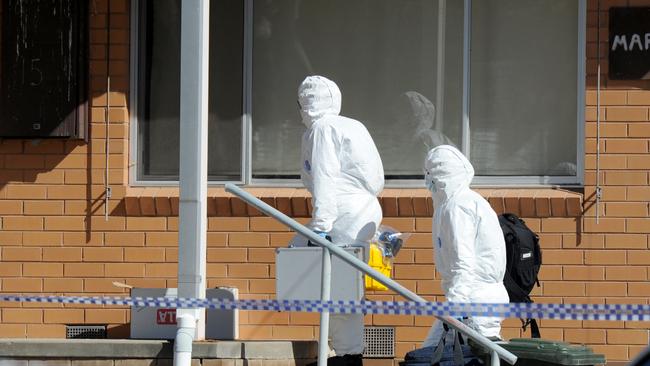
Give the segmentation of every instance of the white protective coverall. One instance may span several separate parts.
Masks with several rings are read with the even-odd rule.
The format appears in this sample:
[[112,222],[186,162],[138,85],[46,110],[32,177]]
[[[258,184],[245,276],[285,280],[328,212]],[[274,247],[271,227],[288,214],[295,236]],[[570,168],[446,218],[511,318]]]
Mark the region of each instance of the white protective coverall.
[[[307,129],[302,138],[302,163],[301,180],[312,196],[312,220],[306,225],[315,231],[328,233],[334,244],[345,245],[360,245],[365,246],[375,233],[382,219],[382,212],[377,196],[382,191],[384,184],[384,175],[383,166],[377,149],[369,133],[362,123],[339,115],[341,107],[341,92],[335,83],[322,76],[309,76],[301,84],[298,91],[298,98],[302,120]],[[331,345],[338,357],[347,354],[363,354],[363,314],[331,314],[330,319],[330,331]],[[291,243],[296,246],[306,245],[306,239],[299,235]]]
[[[454,147],[447,145],[441,145],[429,151],[425,163],[425,183],[432,192],[434,211],[432,230],[436,267],[442,280],[442,288],[448,301],[462,303],[509,303],[509,298],[503,283],[506,266],[506,249],[502,231],[495,212],[484,198],[469,188],[474,175],[474,170],[471,164],[461,152]],[[501,318],[493,317],[474,317],[463,320],[465,324],[487,337],[500,337]],[[442,323],[436,320],[422,346],[437,345],[442,331]]]

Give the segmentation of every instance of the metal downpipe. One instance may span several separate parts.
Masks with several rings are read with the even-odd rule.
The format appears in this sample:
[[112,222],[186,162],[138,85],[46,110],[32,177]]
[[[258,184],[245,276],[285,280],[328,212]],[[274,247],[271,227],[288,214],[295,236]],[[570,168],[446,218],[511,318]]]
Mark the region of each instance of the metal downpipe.
[[[328,343],[328,339],[330,318],[330,314],[328,310],[325,310],[320,313],[320,318],[318,358],[318,366],[327,366],[328,350],[329,350]],[[330,251],[323,246],[321,282],[321,301],[329,301],[331,298],[331,264],[332,260]]]

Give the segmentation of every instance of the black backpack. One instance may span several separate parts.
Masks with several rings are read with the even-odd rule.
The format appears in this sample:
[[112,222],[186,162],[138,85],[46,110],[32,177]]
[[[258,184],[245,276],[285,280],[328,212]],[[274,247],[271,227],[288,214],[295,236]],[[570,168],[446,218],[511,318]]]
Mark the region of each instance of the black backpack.
[[[540,286],[538,279],[538,275],[542,262],[542,257],[538,235],[528,228],[523,220],[511,213],[505,213],[498,216],[499,222],[504,235],[507,259],[506,272],[503,281],[509,296],[510,302],[517,303],[528,303],[533,302],[529,295],[535,285]],[[535,319],[527,318],[529,319],[522,319],[522,327],[525,332],[527,325],[531,325],[531,334],[533,338],[540,338],[539,328]]]

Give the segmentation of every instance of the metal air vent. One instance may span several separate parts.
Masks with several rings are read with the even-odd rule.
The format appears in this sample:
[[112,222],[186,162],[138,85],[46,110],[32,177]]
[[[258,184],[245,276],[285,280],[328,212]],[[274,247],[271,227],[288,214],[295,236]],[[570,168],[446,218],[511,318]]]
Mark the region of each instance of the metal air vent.
[[90,339],[107,338],[107,331],[105,325],[66,325],[66,338],[69,339],[75,338],[80,339]]
[[365,347],[363,355],[364,358],[395,358],[395,331],[394,327],[364,327],[364,343]]

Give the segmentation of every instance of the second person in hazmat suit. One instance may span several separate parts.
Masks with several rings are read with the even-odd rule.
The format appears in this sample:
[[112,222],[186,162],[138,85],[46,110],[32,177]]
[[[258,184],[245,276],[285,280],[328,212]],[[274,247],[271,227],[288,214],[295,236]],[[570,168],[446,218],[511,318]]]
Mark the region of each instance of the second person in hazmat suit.
[[[495,212],[484,198],[469,188],[475,172],[473,167],[464,155],[454,147],[447,145],[441,145],[430,150],[425,161],[425,184],[432,193],[434,212],[432,230],[436,268],[442,280],[442,287],[447,301],[458,303],[509,303],[509,296],[502,282],[506,269],[506,251],[504,238]],[[461,320],[467,325],[492,340],[500,340],[501,318],[493,317],[472,317]],[[438,344],[443,330],[441,321],[435,321],[423,345],[430,346]]]
[[[384,170],[378,151],[367,129],[359,121],[339,115],[341,108],[341,92],[334,82],[322,76],[309,76],[301,84],[298,91],[298,100],[302,121],[307,128],[302,140],[302,163],[301,176],[303,183],[312,196],[313,207],[311,220],[307,226],[323,237],[329,236],[334,244],[365,246],[375,233],[382,219],[382,212],[377,196],[382,191],[384,184]],[[328,359],[328,365],[362,365],[364,314],[332,314],[330,320],[330,333],[331,345],[336,355]],[[294,239],[294,245],[299,245]],[[338,286],[332,282],[332,287]]]

